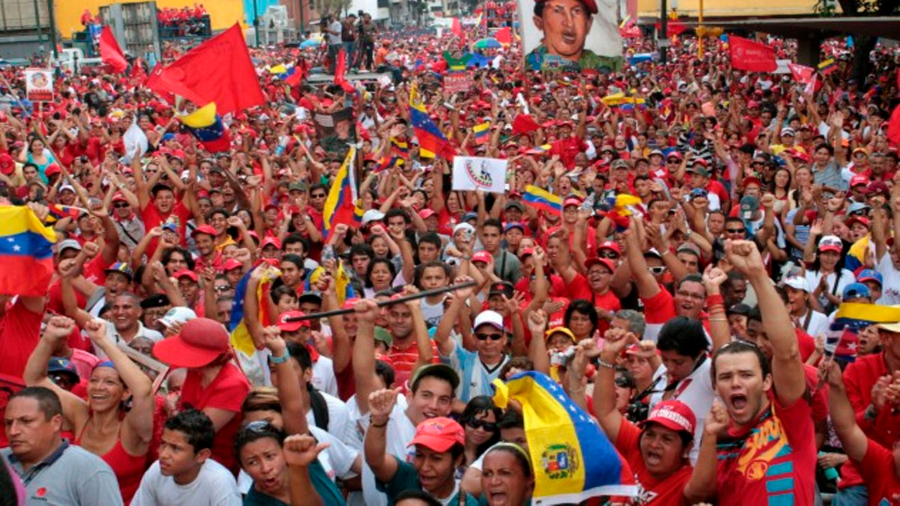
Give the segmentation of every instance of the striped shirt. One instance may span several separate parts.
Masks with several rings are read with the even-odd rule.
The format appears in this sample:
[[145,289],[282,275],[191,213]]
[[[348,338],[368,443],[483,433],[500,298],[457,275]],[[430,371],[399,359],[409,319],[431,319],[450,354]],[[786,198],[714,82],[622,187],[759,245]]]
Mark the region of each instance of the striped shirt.
[[[395,384],[405,386],[407,381],[409,380],[419,358],[419,351],[414,338],[406,348],[398,347],[396,341],[393,343],[386,356],[387,361],[391,364],[395,372]],[[435,342],[431,341],[433,356],[433,363],[439,363],[439,354]]]
[[842,177],[840,167],[833,161],[829,161],[823,168],[814,163],[811,167],[813,174],[815,185],[826,186],[840,190],[844,190],[847,189],[847,185]]
[[460,377],[460,385],[457,394],[457,398],[466,403],[474,397],[481,395],[493,396],[492,382],[499,377],[500,371],[509,359],[508,355],[504,355],[500,362],[489,369],[480,358],[478,353],[470,351],[459,345],[455,340],[451,340],[454,348],[448,357],[441,356],[442,361],[455,369]]

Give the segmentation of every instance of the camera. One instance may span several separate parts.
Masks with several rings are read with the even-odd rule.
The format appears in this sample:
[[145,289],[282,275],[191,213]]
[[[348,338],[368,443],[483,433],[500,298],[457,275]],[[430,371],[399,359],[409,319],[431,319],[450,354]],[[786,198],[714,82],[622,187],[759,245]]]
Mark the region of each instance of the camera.
[[575,355],[577,349],[573,346],[562,352],[555,352],[551,353],[550,360],[551,366],[567,366],[568,364]]
[[633,423],[644,421],[648,418],[650,406],[639,399],[631,401],[627,408],[626,418]]

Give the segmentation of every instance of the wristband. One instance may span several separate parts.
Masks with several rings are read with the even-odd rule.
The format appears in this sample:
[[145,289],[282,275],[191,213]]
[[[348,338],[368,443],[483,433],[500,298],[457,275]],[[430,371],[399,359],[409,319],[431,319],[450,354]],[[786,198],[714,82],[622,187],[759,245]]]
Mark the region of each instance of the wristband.
[[278,364],[284,363],[290,358],[290,354],[287,348],[285,348],[283,355],[279,357],[272,356],[270,357],[273,364]]
[[597,360],[597,364],[601,367],[609,369],[615,370],[615,366],[612,364],[606,362],[599,358]]
[[724,305],[724,297],[720,294],[712,294],[707,296],[706,302],[708,307],[715,305]]

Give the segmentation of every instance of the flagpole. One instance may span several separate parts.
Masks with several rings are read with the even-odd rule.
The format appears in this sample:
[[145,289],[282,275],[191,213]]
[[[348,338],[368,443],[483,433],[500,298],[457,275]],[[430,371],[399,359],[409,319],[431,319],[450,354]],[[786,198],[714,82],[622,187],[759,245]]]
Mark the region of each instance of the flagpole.
[[[384,307],[399,304],[426,297],[445,293],[464,288],[473,287],[479,284],[475,281],[470,281],[454,285],[422,291],[412,294],[402,296],[388,300],[377,302],[377,307]],[[355,312],[354,308],[348,308],[308,314],[302,316],[288,317],[284,319],[284,323],[291,322],[302,321],[346,314]]]

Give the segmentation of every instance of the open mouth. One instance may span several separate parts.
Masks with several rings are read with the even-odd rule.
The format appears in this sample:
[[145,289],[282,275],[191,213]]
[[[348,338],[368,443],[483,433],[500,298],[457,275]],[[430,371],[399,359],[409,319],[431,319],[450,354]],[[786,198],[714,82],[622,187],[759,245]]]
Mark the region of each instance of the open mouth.
[[562,40],[567,44],[574,44],[576,41],[576,37],[574,33],[567,32],[563,32],[562,35]]
[[748,401],[746,396],[742,394],[734,394],[729,397],[729,401],[735,412],[741,412],[747,407]]
[[493,490],[488,492],[488,497],[492,506],[504,505],[508,503],[508,495],[506,491],[502,490]]

